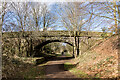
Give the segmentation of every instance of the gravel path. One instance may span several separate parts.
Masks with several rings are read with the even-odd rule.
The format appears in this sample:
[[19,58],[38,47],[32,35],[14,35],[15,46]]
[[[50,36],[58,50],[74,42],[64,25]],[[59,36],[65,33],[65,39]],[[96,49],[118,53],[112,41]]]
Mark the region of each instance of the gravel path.
[[66,71],[65,72],[63,63],[65,63],[65,62],[70,60],[70,58],[67,58],[64,56],[60,57],[54,58],[50,61],[49,60],[46,66],[45,64],[45,77],[48,78],[77,78],[77,77],[68,71]]

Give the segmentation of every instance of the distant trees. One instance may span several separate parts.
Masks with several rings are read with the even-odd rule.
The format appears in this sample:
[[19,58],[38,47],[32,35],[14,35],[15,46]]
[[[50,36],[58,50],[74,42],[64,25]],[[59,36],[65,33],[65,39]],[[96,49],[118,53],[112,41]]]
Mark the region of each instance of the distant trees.
[[63,47],[62,43],[58,42],[52,42],[54,43],[50,43],[44,46],[43,48],[44,52],[49,53],[60,53],[61,52],[61,48],[62,50],[65,49],[61,47]]
[[107,36],[107,28],[105,27],[103,27],[102,30],[103,33],[101,35],[102,38],[106,38]]
[[[36,30],[38,31],[43,29],[44,27],[44,30],[51,27],[52,28],[58,25],[59,26],[63,26],[68,30],[72,30],[77,31],[86,30],[88,31],[96,28],[102,24],[102,23],[106,24],[110,24],[111,22],[111,26],[109,28],[115,32],[116,32],[117,28],[114,27],[118,25],[118,13],[119,15],[118,3],[114,1],[113,3],[111,2],[104,2],[100,3],[96,2],[93,3],[89,2],[88,3],[80,2],[79,3],[75,2],[69,3],[71,2],[61,3],[54,3],[58,5],[56,7],[55,5],[56,10],[57,11],[53,12],[53,9],[50,9],[46,3],[28,2],[20,3],[22,2],[2,2],[2,10],[1,15],[2,13],[1,19],[4,24],[5,24],[3,28],[4,30],[8,28],[10,28],[15,31],[26,30],[30,31],[32,30]],[[99,25],[98,23],[96,24],[96,20],[97,22],[99,19]],[[62,24],[59,24],[60,22]],[[55,22],[58,21],[57,23]],[[54,7],[50,7],[52,8]],[[114,24],[113,22],[114,20]],[[95,23],[96,25],[95,27]],[[5,15],[6,13],[6,16]],[[6,18],[6,21],[5,19]],[[113,29],[114,28],[116,29]]]

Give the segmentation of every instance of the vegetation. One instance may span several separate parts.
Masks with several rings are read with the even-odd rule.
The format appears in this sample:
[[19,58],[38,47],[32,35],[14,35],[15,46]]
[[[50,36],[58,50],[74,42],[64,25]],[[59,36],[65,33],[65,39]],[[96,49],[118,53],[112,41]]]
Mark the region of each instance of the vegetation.
[[[6,78],[9,77],[14,77],[12,76],[27,78],[40,78],[44,76],[43,67],[41,66],[35,66],[36,63],[41,63],[46,60],[48,60],[52,57],[58,56],[57,55],[53,53],[60,53],[67,52],[66,56],[71,56],[72,54],[73,49],[75,53],[74,55],[75,57],[74,62],[79,62],[79,66],[73,67],[75,65],[67,64],[63,65],[66,69],[71,71],[77,75],[82,78],[97,77],[103,78],[112,77],[118,77],[117,73],[118,74],[116,66],[117,64],[117,60],[116,56],[119,44],[119,40],[107,38],[109,36],[114,37],[110,35],[114,34],[112,33],[118,34],[119,29],[119,25],[118,24],[120,21],[120,2],[115,2],[117,1],[113,0],[113,2],[82,2],[78,3],[74,2],[59,3],[55,3],[48,5],[48,3],[34,2],[0,2],[0,28],[2,28],[0,33],[0,39],[2,40],[2,54],[3,60],[2,59],[3,64],[2,68],[3,72],[2,76]],[[64,45],[59,43],[49,44],[46,45],[40,50],[33,51],[35,50],[35,46],[33,45],[39,45],[38,42],[41,43],[44,41],[48,41],[47,40],[48,33],[50,35],[55,35],[55,34],[61,37],[65,34],[65,38],[67,37],[71,37],[75,38],[70,40],[74,42],[73,45],[74,47],[69,46],[65,44]],[[100,35],[104,40],[101,39],[99,40],[89,37],[89,35],[96,37],[98,37],[95,35]],[[57,30],[62,28],[65,32],[61,31],[57,34],[54,32],[50,32],[50,30]],[[78,36],[82,36],[83,40],[79,40]],[[93,49],[93,48],[97,50],[94,52],[90,51],[88,51]],[[80,55],[78,57],[78,51],[80,51]],[[45,36],[41,38],[37,36]],[[2,34],[3,35],[2,39],[1,38]],[[97,43],[97,46],[93,46],[96,45]],[[111,67],[114,66],[114,68]]]
[[[112,78],[116,78],[118,76],[118,72],[116,71],[118,71],[117,66],[115,67],[117,60],[114,56],[111,56],[103,57],[103,55],[96,53],[87,52],[83,55],[82,55],[76,60],[69,62],[69,64],[67,63],[65,63],[65,70],[68,70],[79,77],[80,78],[109,78],[107,77]],[[76,61],[79,61],[79,65],[75,67],[73,67],[72,63]],[[112,67],[113,65],[114,67],[114,68]],[[101,57],[103,58],[98,58]]]
[[75,65],[68,62],[64,63],[64,70],[69,70],[77,66],[75,66]]
[[[79,62],[79,65],[73,68],[70,68],[69,70],[69,66],[68,64],[67,66],[65,62],[66,67],[65,65],[65,69],[68,68],[67,70],[68,70],[76,75],[81,78],[118,78],[119,74],[118,76],[118,54],[117,54],[119,47],[120,46],[115,44],[118,43],[118,44],[120,43],[116,42],[118,39],[118,35],[115,35],[103,41],[95,47],[90,50],[92,51],[87,51],[83,54],[78,57],[79,58],[74,59],[69,62],[70,65],[76,62]],[[115,49],[112,49],[113,48]]]
[[107,37],[107,34],[106,29],[107,31],[106,27],[104,27],[102,28],[103,34],[102,32],[101,36],[103,39]]
[[36,77],[42,78],[44,75],[44,70],[42,69],[45,69],[41,66],[35,66],[36,62],[35,60],[37,59],[33,58],[16,58],[18,57],[14,58],[16,57],[9,58],[6,56],[2,56],[3,60],[2,61],[2,67],[3,65],[2,70],[3,70],[2,77],[5,78],[13,78],[14,75],[14,78],[36,78],[34,77],[38,78]]

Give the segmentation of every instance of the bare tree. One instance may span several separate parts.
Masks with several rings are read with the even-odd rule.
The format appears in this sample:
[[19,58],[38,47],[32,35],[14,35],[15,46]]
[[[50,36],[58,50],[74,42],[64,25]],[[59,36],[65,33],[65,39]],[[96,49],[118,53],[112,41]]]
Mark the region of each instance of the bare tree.
[[0,11],[1,9],[0,14],[0,18],[1,22],[0,25],[2,29],[4,30],[5,28],[1,26],[3,26],[5,25],[5,20],[11,16],[8,16],[7,13],[9,12],[10,8],[10,2],[0,2],[0,7],[1,5]]
[[3,25],[4,17],[6,13],[7,5],[7,3],[5,2],[1,2],[1,10],[0,14],[1,18],[0,17],[2,24],[0,25]]
[[118,33],[120,33],[120,1],[119,1],[117,6],[118,12],[118,16],[119,14],[118,19],[119,19],[118,24]]
[[42,12],[42,20],[43,30],[47,30],[49,28],[54,28],[56,25],[55,24],[57,20],[57,16],[53,13],[52,12],[48,5],[44,3],[43,5]]
[[118,22],[119,21],[118,18],[118,5],[115,3],[118,3],[114,1],[112,2],[105,2],[97,3],[93,3],[91,4],[95,6],[94,10],[96,11],[92,12],[89,11],[89,13],[94,15],[95,16],[100,19],[100,18],[102,19],[104,20],[102,20],[105,25],[108,24],[109,24],[109,25],[105,27],[109,28],[109,30],[113,32],[117,32]]
[[17,31],[23,31],[21,32],[25,31],[26,24],[26,20],[28,15],[28,4],[26,3],[16,2],[12,2],[14,3],[11,3],[12,8],[11,9],[13,12],[15,16],[14,15],[15,20],[16,18],[17,24],[13,23],[10,24],[16,24],[14,25],[18,26],[19,30]]
[[42,10],[42,4],[40,3],[34,2],[32,2],[29,4],[31,9],[31,15],[30,13],[31,17],[32,15],[31,22],[33,25],[32,27],[34,27],[32,28],[38,31],[40,30],[41,23],[42,21],[41,22]]

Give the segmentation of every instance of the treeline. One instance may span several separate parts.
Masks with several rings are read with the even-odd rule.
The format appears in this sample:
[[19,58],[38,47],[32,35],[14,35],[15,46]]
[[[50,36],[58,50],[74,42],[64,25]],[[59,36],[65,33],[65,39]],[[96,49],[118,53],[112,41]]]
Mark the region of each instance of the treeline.
[[[49,30],[53,30],[59,27],[61,27],[67,30],[72,30],[79,31],[83,30],[87,31],[91,31],[97,28],[98,28],[100,29],[106,27],[107,31],[117,32],[119,20],[120,12],[119,7],[120,3],[118,2],[112,1],[114,2],[77,2],[55,3],[51,4],[47,3],[35,2],[0,2],[1,8],[0,16],[1,20],[2,31],[32,31]],[[100,28],[98,27],[102,27]]]

